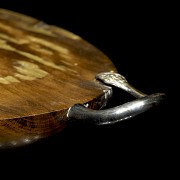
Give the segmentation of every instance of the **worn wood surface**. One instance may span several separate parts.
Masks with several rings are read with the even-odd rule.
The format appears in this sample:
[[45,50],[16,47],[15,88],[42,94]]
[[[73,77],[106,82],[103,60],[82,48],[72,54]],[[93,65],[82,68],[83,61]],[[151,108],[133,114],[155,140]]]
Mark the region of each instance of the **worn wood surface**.
[[116,71],[116,69],[110,60],[103,53],[80,37],[70,32],[55,26],[47,24],[34,18],[4,9],[0,9],[0,148],[5,145],[16,146],[26,144],[51,135],[60,131],[66,126],[66,115],[68,108],[77,103],[89,103],[90,107],[98,109],[104,103],[101,97],[107,89],[95,80],[95,74],[107,71]]

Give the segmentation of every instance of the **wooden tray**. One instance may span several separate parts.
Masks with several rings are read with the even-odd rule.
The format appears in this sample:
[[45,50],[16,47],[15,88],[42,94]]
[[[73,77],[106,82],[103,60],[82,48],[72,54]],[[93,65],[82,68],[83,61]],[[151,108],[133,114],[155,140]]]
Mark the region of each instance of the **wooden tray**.
[[[4,9],[0,9],[0,147],[14,147],[28,144],[51,135],[57,133],[66,127],[68,116],[77,119],[97,119],[99,124],[104,124],[111,123],[113,114],[115,114],[116,117],[114,122],[130,118],[142,112],[159,103],[162,98],[163,94],[158,94],[146,97],[146,95],[134,89],[128,85],[126,79],[115,72],[117,72],[115,67],[108,57],[95,47],[78,36],[62,28],[47,24],[34,18]],[[107,85],[109,82],[109,77],[113,77],[111,84],[121,88],[142,99],[133,102],[111,111],[91,112],[85,110],[84,107],[74,106],[76,104],[82,104],[90,109],[100,109],[105,106],[112,93],[112,88],[96,80],[98,74],[102,74],[99,78],[103,77]],[[106,79],[107,74],[103,74],[105,72],[110,73]],[[110,118],[106,121],[107,115]]]

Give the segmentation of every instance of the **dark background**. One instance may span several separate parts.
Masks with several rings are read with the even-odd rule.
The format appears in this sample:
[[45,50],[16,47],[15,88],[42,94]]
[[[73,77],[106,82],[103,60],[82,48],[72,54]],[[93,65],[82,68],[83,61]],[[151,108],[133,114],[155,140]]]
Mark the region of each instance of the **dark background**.
[[[120,167],[123,166],[126,170],[133,166],[147,171],[147,175],[153,175],[156,171],[160,175],[169,169],[172,160],[176,160],[174,153],[176,150],[176,139],[178,132],[175,128],[178,119],[175,115],[178,92],[177,84],[178,70],[177,63],[179,59],[176,55],[178,47],[177,32],[177,16],[176,5],[164,4],[152,4],[130,3],[124,4],[111,1],[99,3],[91,1],[77,2],[79,1],[72,2],[68,1],[64,2],[58,1],[9,1],[0,1],[0,8],[4,8],[16,11],[39,19],[49,24],[57,25],[74,33],[80,36],[98,48],[111,59],[117,68],[118,72],[124,75],[132,85],[144,92],[149,94],[157,92],[164,92],[167,96],[167,100],[165,104],[125,122],[109,126],[98,127],[75,124],[69,125],[64,131],[57,135],[45,140],[26,147],[0,152],[4,157],[21,164],[47,165],[47,169],[55,163],[63,165],[71,170],[78,167],[80,171],[86,169],[86,173],[100,172],[103,168],[103,174],[109,173],[121,175]],[[116,94],[109,103],[107,107],[112,107],[129,100],[129,96],[122,92],[115,89]],[[148,164],[152,164],[151,169],[147,168]],[[87,165],[92,163],[91,168]]]

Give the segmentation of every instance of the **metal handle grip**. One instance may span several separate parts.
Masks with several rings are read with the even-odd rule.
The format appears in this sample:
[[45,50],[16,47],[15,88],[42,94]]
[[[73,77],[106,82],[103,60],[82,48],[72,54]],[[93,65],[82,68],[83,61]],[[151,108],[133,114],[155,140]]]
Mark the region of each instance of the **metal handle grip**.
[[74,120],[79,120],[84,121],[88,123],[99,125],[112,124],[116,123],[120,121],[129,119],[150,109],[158,105],[166,99],[166,95],[163,93],[156,93],[151,95],[147,95],[136,89],[128,83],[124,76],[121,75],[117,73],[107,72],[109,73],[102,73],[97,75],[96,77],[97,79],[102,81],[106,84],[109,84],[120,88],[126,91],[134,96],[139,99],[135,100],[116,107],[104,110],[94,110],[87,108],[81,104],[77,104],[70,108],[68,114],[68,118]]

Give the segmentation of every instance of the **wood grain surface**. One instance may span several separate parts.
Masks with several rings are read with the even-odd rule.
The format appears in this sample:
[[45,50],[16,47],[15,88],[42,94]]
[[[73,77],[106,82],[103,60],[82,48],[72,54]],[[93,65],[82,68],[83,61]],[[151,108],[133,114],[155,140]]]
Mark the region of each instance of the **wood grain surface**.
[[24,15],[4,9],[0,9],[0,147],[11,146],[18,146],[30,143],[39,139],[49,136],[62,130],[66,125],[66,116],[68,108],[77,103],[88,103],[90,108],[99,109],[104,103],[103,97],[108,88],[95,80],[95,74],[110,71],[116,71],[115,67],[108,57],[95,47],[78,36],[59,27],[47,24],[41,21],[28,16]]

